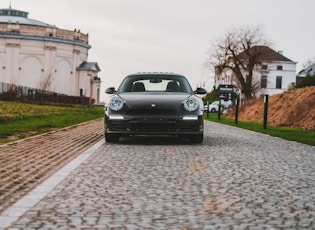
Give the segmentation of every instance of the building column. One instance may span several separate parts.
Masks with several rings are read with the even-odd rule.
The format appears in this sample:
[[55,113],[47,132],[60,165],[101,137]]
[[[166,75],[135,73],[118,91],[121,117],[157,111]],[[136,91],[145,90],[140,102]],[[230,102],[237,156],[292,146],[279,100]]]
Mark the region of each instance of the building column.
[[19,81],[19,72],[18,74],[19,68],[19,56],[20,44],[17,42],[8,40],[8,41],[5,45],[6,49],[5,58],[5,64],[2,68],[6,69],[5,70],[5,73],[4,82],[11,84],[15,84],[17,85],[19,84],[18,79]]

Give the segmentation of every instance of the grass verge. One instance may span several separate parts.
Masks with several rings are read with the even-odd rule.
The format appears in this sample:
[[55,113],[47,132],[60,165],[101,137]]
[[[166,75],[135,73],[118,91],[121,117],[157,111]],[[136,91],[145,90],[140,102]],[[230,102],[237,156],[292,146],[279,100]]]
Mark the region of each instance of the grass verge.
[[288,140],[315,146],[315,131],[309,130],[304,130],[297,128],[278,127],[267,125],[267,129],[263,129],[263,124],[258,122],[252,122],[238,121],[238,124],[235,124],[235,119],[225,117],[221,115],[219,121],[218,118],[218,114],[216,113],[209,113],[209,118],[205,113],[205,120],[207,120],[224,124],[241,128],[258,132],[266,134]]
[[93,107],[89,108],[79,107],[69,107],[53,106],[39,105],[27,104],[16,102],[8,102],[0,101],[0,144],[6,143],[31,136],[51,131],[57,129],[81,123],[87,121],[104,117],[103,107]]

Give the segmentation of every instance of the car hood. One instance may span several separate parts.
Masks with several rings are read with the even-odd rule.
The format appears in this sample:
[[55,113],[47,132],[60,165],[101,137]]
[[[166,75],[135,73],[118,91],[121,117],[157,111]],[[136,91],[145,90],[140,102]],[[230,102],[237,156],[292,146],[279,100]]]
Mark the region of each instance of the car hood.
[[124,101],[125,105],[131,109],[144,109],[148,108],[163,109],[174,109],[174,106],[181,106],[184,100],[192,95],[188,94],[154,94],[140,93],[138,94],[121,94],[119,95],[122,99]]

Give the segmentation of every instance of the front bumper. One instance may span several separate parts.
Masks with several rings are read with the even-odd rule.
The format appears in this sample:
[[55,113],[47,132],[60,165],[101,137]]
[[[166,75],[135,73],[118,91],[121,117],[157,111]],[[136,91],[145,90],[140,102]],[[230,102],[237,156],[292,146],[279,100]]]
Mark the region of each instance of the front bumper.
[[140,117],[140,118],[116,116],[105,116],[105,133],[109,133],[123,135],[184,135],[203,134],[203,116],[199,116],[195,115],[196,116],[172,117],[166,117],[168,118],[160,117]]

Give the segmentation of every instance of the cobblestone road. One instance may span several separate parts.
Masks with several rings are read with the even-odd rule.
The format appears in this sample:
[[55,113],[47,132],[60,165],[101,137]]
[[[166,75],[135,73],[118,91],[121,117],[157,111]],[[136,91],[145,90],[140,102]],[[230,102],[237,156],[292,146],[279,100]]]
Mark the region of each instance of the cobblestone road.
[[86,229],[225,229],[269,229],[273,228],[296,229],[315,229],[315,147],[291,142],[261,134],[206,121],[205,142],[201,145],[193,145],[176,138],[163,138],[144,137],[124,138],[120,144],[103,144],[53,190],[12,225],[9,229],[67,229],[71,228]]
[[103,119],[98,119],[62,129],[42,135],[38,135],[31,138],[25,139],[8,144],[0,145],[0,213],[26,194],[66,164],[75,158],[98,141],[104,138],[104,130]]

